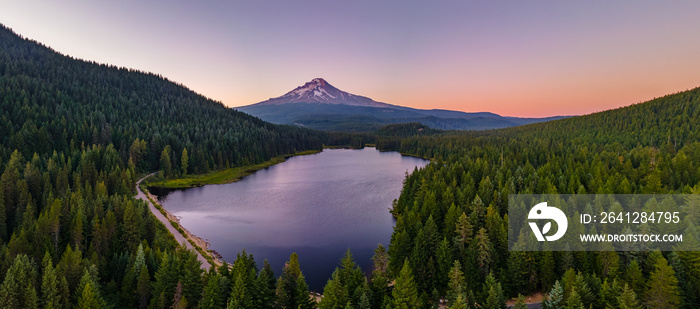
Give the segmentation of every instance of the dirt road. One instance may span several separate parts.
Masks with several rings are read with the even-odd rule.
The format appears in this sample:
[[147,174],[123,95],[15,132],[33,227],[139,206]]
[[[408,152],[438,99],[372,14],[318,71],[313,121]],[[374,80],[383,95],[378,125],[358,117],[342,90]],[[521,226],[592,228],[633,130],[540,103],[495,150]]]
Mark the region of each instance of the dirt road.
[[137,194],[135,198],[143,200],[147,202],[149,206],[150,211],[157,219],[163,223],[168,230],[174,237],[176,241],[186,248],[194,251],[197,255],[197,259],[202,262],[201,267],[203,269],[208,270],[211,266],[209,262],[204,258],[180,232],[174,227],[172,225],[168,220],[151,202],[142,191],[139,186],[142,180],[146,178],[155,174],[156,173],[152,173],[145,176],[137,181],[136,186]]

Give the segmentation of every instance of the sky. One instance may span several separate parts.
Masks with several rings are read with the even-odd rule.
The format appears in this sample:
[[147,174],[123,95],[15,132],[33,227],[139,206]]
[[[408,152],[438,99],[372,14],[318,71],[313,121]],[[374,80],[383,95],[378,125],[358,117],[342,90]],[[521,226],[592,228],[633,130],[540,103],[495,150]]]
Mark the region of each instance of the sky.
[[398,1],[394,0],[312,1],[303,0],[191,1],[162,0],[140,1],[65,1],[0,0],[0,22],[22,36],[38,41],[62,53],[78,58],[156,73],[231,107],[247,105],[282,95],[316,77],[322,77],[339,89],[387,103],[425,109],[447,109],[471,112],[487,111],[509,116],[533,117],[586,114],[632,104],[700,86],[700,1],[530,1],[514,0],[492,1]]

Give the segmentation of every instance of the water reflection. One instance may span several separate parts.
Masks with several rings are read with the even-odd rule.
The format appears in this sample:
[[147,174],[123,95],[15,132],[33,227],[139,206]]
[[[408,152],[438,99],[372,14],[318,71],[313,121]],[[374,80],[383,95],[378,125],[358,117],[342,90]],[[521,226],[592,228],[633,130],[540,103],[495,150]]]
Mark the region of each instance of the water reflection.
[[245,248],[247,252],[254,254],[258,265],[262,265],[262,259],[267,258],[278,276],[284,263],[292,252],[299,253],[301,266],[311,289],[320,291],[346,249],[351,248],[358,262],[365,270],[370,268],[372,252],[378,243],[388,245],[394,221],[388,210],[393,199],[399,196],[405,173],[428,163],[423,159],[402,156],[394,152],[380,152],[372,148],[359,150],[326,150],[318,154],[291,158],[285,162],[257,172],[233,184],[213,185],[171,192],[158,198],[167,210],[182,218],[181,223],[195,234],[210,241],[213,249],[218,251],[227,261],[232,262],[238,252]]

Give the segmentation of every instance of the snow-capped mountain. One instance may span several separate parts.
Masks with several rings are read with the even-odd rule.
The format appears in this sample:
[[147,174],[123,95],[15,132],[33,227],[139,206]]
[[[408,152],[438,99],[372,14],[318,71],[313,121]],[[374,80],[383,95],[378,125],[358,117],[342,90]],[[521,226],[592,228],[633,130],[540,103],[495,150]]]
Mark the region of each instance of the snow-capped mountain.
[[456,130],[477,130],[501,128],[556,119],[562,117],[538,118],[526,118],[504,117],[493,113],[485,112],[470,113],[446,110],[429,110],[417,109],[378,102],[366,97],[352,94],[340,90],[321,78],[316,78],[279,97],[273,98],[255,104],[234,108],[275,124],[287,124],[316,129],[336,131],[374,131],[388,124],[418,122],[435,129]]
[[355,106],[378,107],[390,107],[391,105],[385,103],[377,102],[369,98],[352,94],[338,89],[330,84],[322,78],[314,78],[314,79],[277,98],[272,98],[262,102],[250,106],[261,105],[274,105],[294,103],[312,103],[337,104]]

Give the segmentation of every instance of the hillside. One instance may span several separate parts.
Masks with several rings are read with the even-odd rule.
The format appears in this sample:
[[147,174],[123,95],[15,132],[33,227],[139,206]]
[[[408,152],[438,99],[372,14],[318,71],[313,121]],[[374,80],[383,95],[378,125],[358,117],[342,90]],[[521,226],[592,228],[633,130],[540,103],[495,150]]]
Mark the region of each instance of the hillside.
[[379,102],[363,96],[356,95],[340,90],[321,78],[316,78],[281,96],[251,105],[235,108],[238,110],[276,124],[287,124],[328,131],[371,132],[389,124],[419,122],[432,128],[446,130],[480,130],[502,128],[558,119],[563,117],[530,118],[504,117],[493,113],[483,112],[470,113],[438,109],[426,110],[411,108]]
[[[447,132],[442,134],[407,138],[378,137],[377,148],[435,159],[431,164],[407,177],[401,195],[392,211],[397,220],[389,250],[391,272],[397,273],[406,267],[404,261],[409,260],[420,293],[428,300],[435,289],[441,294],[454,295],[454,273],[465,273],[460,283],[469,288],[465,298],[484,304],[489,299],[541,292],[549,293],[551,301],[565,303],[569,299],[558,293],[581,293],[583,308],[620,308],[620,300],[614,297],[625,292],[640,303],[659,303],[668,308],[697,308],[700,304],[700,233],[697,209],[683,208],[680,214],[692,225],[684,231],[683,249],[673,252],[515,252],[508,251],[508,237],[518,237],[507,227],[511,208],[525,214],[525,205],[508,205],[509,194],[575,193],[660,194],[700,194],[700,87],[630,106],[588,115],[512,128],[479,132]],[[578,205],[567,210],[567,215],[573,218],[591,205]],[[661,282],[659,272],[666,272],[669,281]],[[660,289],[676,291],[670,294],[654,294]],[[606,210],[605,205],[592,205],[597,212]]]
[[[278,126],[230,109],[157,75],[74,59],[60,54],[38,43],[22,38],[0,25],[0,279],[0,308],[140,308],[200,307],[200,299],[217,300],[210,307],[224,307],[229,294],[212,297],[212,284],[217,290],[223,275],[202,271],[196,253],[181,249],[168,231],[148,210],[146,203],[134,199],[136,179],[146,171],[163,170],[166,177],[195,173],[263,162],[271,158],[300,151],[321,149],[324,135],[291,126]],[[275,277],[269,264],[259,270],[259,286],[247,281],[252,301],[273,304],[275,295]],[[258,280],[258,268],[249,262],[230,273],[232,283],[244,272],[247,280]],[[295,287],[293,293],[309,294]]]
[[[320,149],[321,141],[307,131],[292,127],[279,127],[225,107],[161,76],[74,59],[57,53],[35,42],[20,38],[7,28],[0,27],[0,151],[0,158],[7,160],[11,151],[18,149],[26,158],[35,153],[42,155],[51,154],[54,150],[61,152],[73,151],[87,145],[113,145],[125,163],[131,157],[139,170],[154,170],[158,168],[161,151],[169,144],[175,166],[179,166],[180,156],[184,148],[188,148],[190,161],[188,172],[199,173],[214,169],[261,162],[276,156],[303,150]],[[139,147],[131,147],[137,138],[143,143]]]

